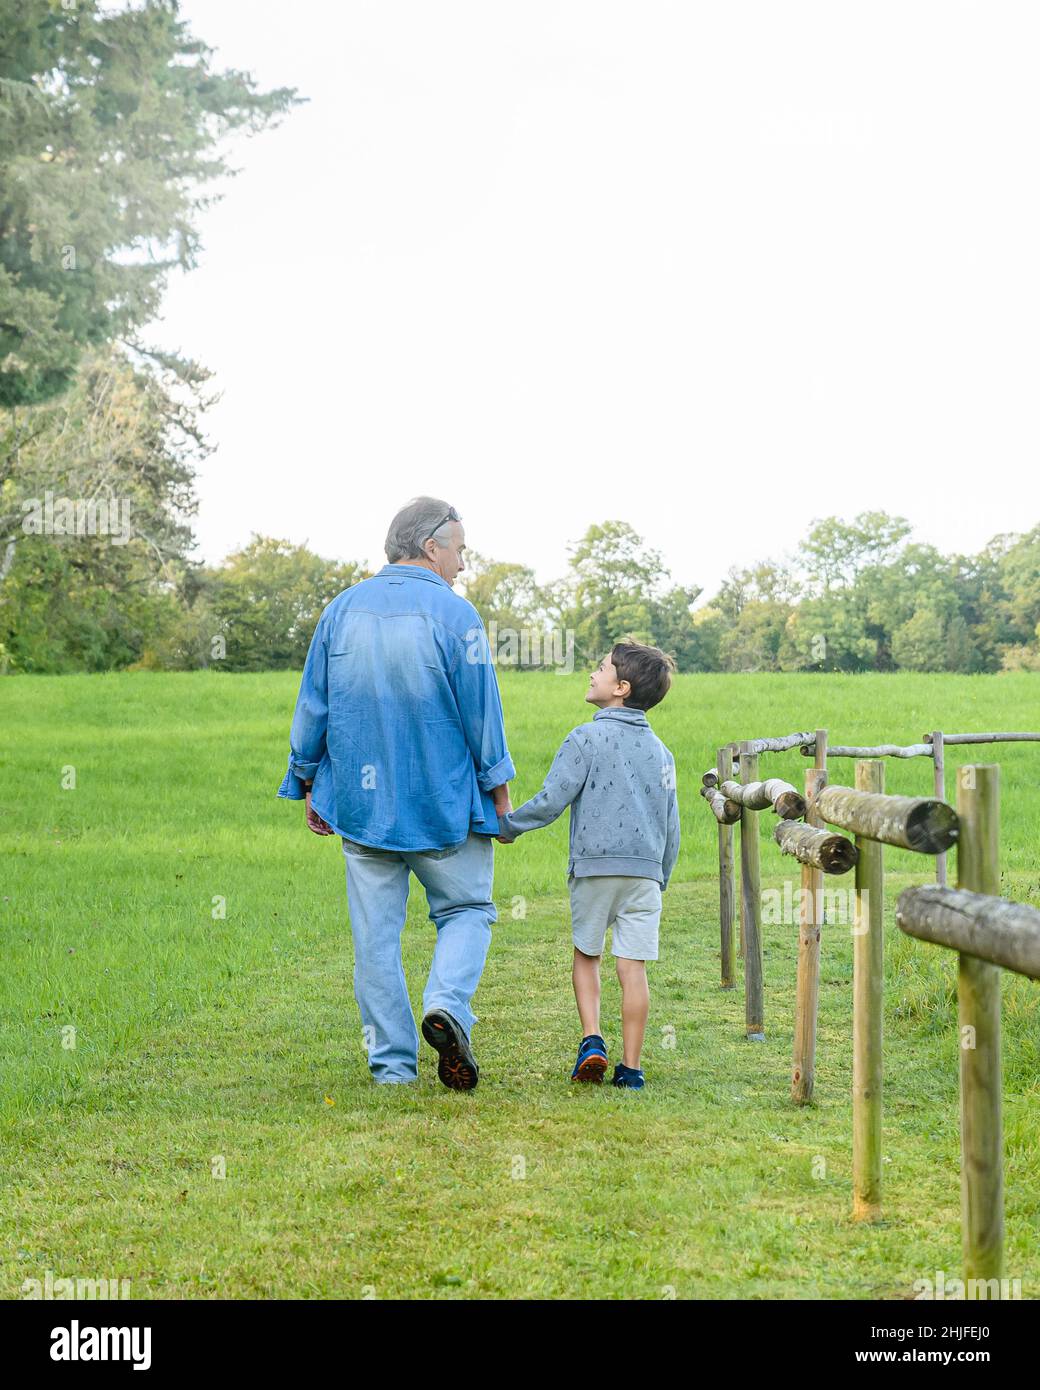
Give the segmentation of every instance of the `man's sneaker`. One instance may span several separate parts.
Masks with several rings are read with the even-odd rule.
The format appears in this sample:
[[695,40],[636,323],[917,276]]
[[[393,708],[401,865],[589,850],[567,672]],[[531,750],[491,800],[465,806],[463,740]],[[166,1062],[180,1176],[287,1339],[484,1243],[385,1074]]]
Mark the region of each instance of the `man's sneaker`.
[[615,1066],[612,1082],[613,1086],[634,1089],[642,1089],[645,1084],[644,1073],[642,1069],[630,1068],[618,1062]]
[[576,1063],[571,1075],[571,1079],[583,1082],[602,1083],[608,1063],[606,1047],[603,1037],[596,1035],[589,1035],[583,1039],[578,1051]]
[[432,1009],[423,1017],[421,1027],[424,1038],[439,1053],[438,1078],[449,1089],[468,1090],[475,1088],[478,1082],[479,1069],[467,1036],[461,1026],[451,1015],[440,1009]]

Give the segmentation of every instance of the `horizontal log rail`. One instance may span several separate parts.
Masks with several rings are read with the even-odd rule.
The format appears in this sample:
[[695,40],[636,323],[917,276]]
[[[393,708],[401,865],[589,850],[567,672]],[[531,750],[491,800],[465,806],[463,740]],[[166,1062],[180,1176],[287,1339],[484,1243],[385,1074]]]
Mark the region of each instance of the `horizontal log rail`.
[[953,808],[941,800],[890,795],[861,791],[838,785],[828,785],[819,794],[812,807],[822,820],[870,840],[927,854],[938,854],[950,848],[958,838],[958,817]]
[[803,744],[815,742],[815,731],[809,731],[772,738],[761,738],[745,741],[748,753],[757,754],[764,752],[780,752],[790,750]]
[[961,889],[945,888],[930,885],[903,890],[897,902],[896,923],[904,933],[990,962],[1034,979],[1040,979],[1040,910],[1007,899]]
[[[935,756],[931,742],[923,743],[905,746],[890,744],[871,746],[845,746],[828,744],[827,752],[828,756],[845,757],[860,759],[884,757],[909,758],[924,756],[929,757]],[[801,746],[800,750],[803,756],[809,757],[815,755],[815,744],[811,742]]]
[[[909,758],[934,756],[933,733],[925,733],[920,743],[907,745],[887,744],[868,746],[828,744],[828,756],[862,759],[878,757]],[[752,752],[781,752],[797,747],[803,756],[812,757],[815,753],[815,739],[813,733],[793,734],[775,738],[750,740]],[[1040,732],[997,732],[993,733],[945,734],[942,739],[945,744],[964,745],[1000,742],[1040,742]],[[704,779],[717,776],[713,769],[704,774]]]
[[769,779],[765,781],[755,781],[744,784],[730,780],[722,782],[718,789],[725,798],[751,810],[771,809],[784,820],[795,820],[804,816],[806,809],[805,797],[789,783],[780,779]]
[[729,799],[718,789],[707,785],[701,785],[701,794],[707,802],[720,825],[731,825],[737,823],[740,819],[742,807],[736,802]]
[[[998,742],[1040,741],[1040,733],[1028,732],[999,732],[997,733],[943,734],[943,743],[948,744],[980,744]],[[930,733],[923,736],[926,743],[932,743],[933,735]]]
[[818,869],[826,874],[844,874],[854,867],[858,859],[858,850],[852,841],[843,836],[796,822],[784,820],[775,826],[773,836],[783,853],[791,855],[802,864]]

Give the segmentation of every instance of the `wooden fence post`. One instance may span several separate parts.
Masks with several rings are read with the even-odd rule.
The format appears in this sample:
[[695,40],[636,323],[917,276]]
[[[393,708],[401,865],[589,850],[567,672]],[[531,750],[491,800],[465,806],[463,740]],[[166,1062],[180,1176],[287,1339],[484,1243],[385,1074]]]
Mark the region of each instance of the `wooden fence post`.
[[[882,1035],[883,977],[883,845],[877,841],[856,835],[859,856],[855,871],[853,1032],[853,1219],[857,1221],[878,1221],[881,1215]],[[884,792],[884,764],[879,760],[859,760],[855,766],[855,789],[870,793]]]
[[[824,873],[804,863],[802,868],[793,1060],[791,1091],[792,1102],[806,1105],[813,1095],[819,984],[819,965]],[[806,823],[817,828],[824,828],[812,808],[813,801],[826,779],[826,771],[816,768],[805,771],[805,796],[808,807]]]
[[[721,959],[721,989],[730,990],[735,989],[735,980],[733,954],[735,906],[735,866],[733,844],[733,831],[731,825],[718,823],[719,856]],[[731,745],[718,748],[716,765],[720,783],[731,779],[733,774]]]
[[[746,1034],[749,1041],[764,1041],[763,965],[760,924],[761,920],[760,851],[758,831],[758,811],[742,806],[740,822],[741,868],[741,916],[744,937]],[[750,751],[751,741],[746,741],[740,744],[739,763],[740,781],[745,784],[758,780],[758,755]]]
[[[965,1279],[1001,1279],[1003,1263],[1004,1223],[1000,995],[1000,966],[960,952],[958,979],[960,1058],[962,1243]],[[958,776],[957,807],[961,828],[958,844],[958,888],[999,896],[999,766],[991,764],[964,766]]]
[[[945,800],[944,738],[942,731],[934,731],[931,736],[931,742],[933,750],[934,772],[934,796],[940,800]],[[947,867],[946,852],[936,855],[936,883],[940,886],[945,886],[947,882]]]
[[827,773],[827,754],[828,730],[819,728],[815,733],[814,769]]
[[[745,951],[745,936],[743,890],[743,884],[739,906],[739,924],[738,959],[744,960]],[[728,746],[730,757],[731,768],[739,749],[739,745],[731,742]],[[738,772],[738,777],[742,778],[742,774]]]

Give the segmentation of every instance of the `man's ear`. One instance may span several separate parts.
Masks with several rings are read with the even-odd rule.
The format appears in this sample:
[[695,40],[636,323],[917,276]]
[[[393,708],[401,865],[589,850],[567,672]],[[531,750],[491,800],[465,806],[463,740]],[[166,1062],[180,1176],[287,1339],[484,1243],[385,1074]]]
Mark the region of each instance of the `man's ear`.
[[631,694],[631,683],[627,680],[619,680],[616,686],[616,692],[620,695],[623,700],[627,700]]

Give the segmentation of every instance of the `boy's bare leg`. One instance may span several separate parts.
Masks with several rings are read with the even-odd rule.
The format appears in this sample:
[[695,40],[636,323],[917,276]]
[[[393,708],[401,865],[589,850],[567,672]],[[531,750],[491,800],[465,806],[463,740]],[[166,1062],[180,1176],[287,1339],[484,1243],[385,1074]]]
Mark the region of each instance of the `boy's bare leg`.
[[600,956],[588,956],[575,947],[572,975],[575,996],[584,1038],[593,1035],[600,1036]]
[[627,1067],[639,1069],[649,1010],[649,995],[645,961],[616,957],[616,967],[622,993],[623,1064]]

